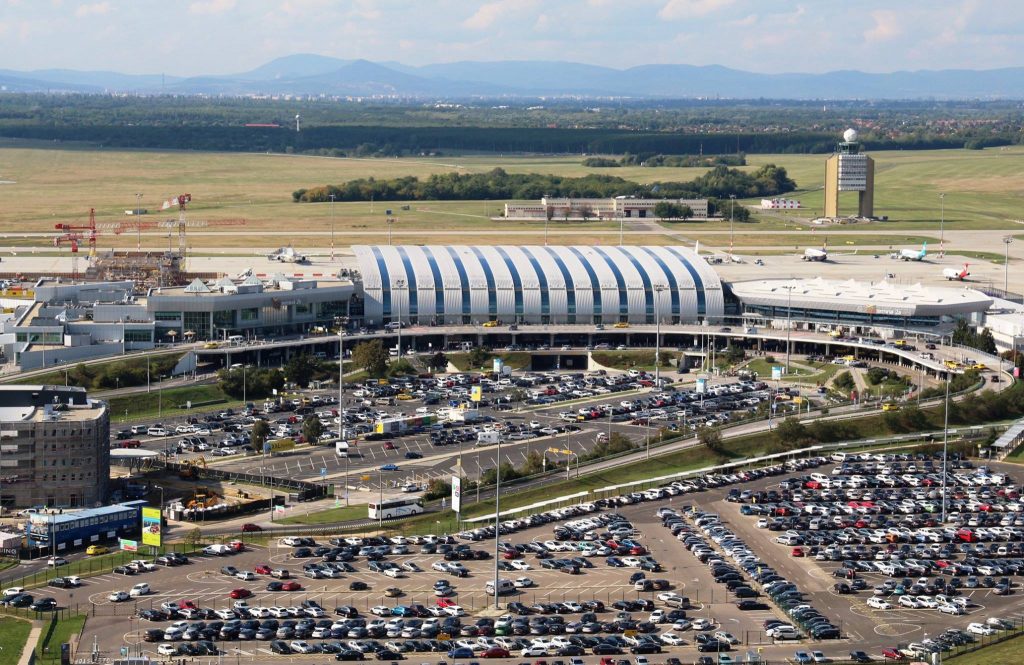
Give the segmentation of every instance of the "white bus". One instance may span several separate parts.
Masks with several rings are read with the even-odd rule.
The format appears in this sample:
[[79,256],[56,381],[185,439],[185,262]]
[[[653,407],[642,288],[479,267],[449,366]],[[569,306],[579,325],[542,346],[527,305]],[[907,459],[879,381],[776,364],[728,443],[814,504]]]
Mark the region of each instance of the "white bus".
[[368,506],[368,517],[371,519],[388,519],[418,514],[424,511],[422,499],[416,498],[399,498],[395,499],[387,499],[382,502],[371,502]]

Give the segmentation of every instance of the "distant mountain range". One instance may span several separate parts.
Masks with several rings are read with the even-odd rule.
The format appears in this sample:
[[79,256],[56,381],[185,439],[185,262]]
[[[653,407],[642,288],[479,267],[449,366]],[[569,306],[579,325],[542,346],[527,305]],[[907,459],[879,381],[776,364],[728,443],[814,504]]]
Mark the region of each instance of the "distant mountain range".
[[0,70],[0,90],[19,92],[70,92],[93,93],[118,92],[233,95],[274,94],[349,96],[382,95],[427,98],[571,96],[680,99],[698,97],[800,99],[1018,99],[1024,97],[1024,67],[983,70],[942,70],[906,71],[878,74],[847,70],[816,74],[759,74],[720,66],[644,65],[623,70],[561,61],[536,61],[460,62],[414,66],[399,63],[346,60],[311,54],[297,54],[275,59],[251,71],[230,75],[208,75],[192,77],[123,74],[117,72],[58,69],[26,71]]

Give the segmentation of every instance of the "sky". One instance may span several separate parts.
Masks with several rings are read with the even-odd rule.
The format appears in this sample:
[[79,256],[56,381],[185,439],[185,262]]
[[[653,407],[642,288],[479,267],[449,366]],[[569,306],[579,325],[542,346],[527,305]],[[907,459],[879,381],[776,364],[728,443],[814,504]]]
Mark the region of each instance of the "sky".
[[280,56],[302,53],[414,65],[465,60],[562,60],[621,68],[643,64],[715,64],[762,73],[811,72],[851,69],[873,72],[957,68],[989,69],[1024,65],[1024,2],[1018,0],[530,0],[7,0],[0,0],[0,69],[24,70],[61,68],[186,76],[243,72]]

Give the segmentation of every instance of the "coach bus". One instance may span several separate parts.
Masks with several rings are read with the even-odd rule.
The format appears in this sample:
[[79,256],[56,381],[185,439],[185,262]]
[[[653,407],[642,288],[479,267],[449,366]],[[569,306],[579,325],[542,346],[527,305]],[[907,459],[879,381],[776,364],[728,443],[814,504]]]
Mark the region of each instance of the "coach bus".
[[388,519],[408,516],[422,513],[424,510],[422,499],[416,498],[398,498],[396,499],[386,499],[382,502],[370,502],[368,508],[368,517],[371,519]]

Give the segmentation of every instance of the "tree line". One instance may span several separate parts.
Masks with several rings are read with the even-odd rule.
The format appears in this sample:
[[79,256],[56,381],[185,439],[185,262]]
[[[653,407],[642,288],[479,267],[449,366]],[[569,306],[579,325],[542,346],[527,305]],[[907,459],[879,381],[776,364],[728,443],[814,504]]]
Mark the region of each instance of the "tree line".
[[486,173],[467,174],[457,173],[433,174],[422,180],[414,176],[390,179],[360,178],[336,185],[325,185],[295,190],[292,195],[294,202],[353,201],[387,201],[508,199],[535,200],[545,196],[576,198],[605,198],[617,196],[635,196],[639,198],[727,198],[730,194],[741,198],[778,195],[794,190],[796,185],[783,167],[767,164],[750,173],[723,166],[717,167],[689,182],[658,182],[642,184],[614,176],[591,174],[580,177],[566,177],[548,174],[511,174],[498,167]]
[[747,163],[745,154],[707,155],[676,155],[654,154],[647,153],[639,155],[629,154],[617,159],[606,157],[587,157],[582,161],[582,165],[593,168],[612,168],[626,166],[661,167],[701,167],[708,168],[720,166],[745,166]]

